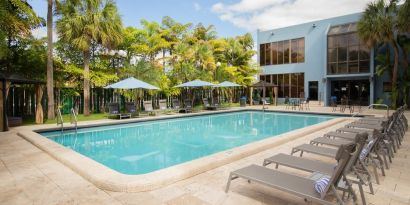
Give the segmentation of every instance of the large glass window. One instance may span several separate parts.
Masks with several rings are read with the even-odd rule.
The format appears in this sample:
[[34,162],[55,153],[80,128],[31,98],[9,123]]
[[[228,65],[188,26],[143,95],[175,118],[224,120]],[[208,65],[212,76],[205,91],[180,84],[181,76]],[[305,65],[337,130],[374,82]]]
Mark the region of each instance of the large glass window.
[[298,63],[304,62],[305,58],[305,42],[304,38],[300,38],[297,40],[298,44],[297,60]]
[[265,65],[265,44],[261,44],[260,47],[260,53],[259,51],[260,55],[260,63],[261,67],[263,65]]
[[267,65],[287,64],[292,63],[303,63],[305,59],[305,43],[304,38],[297,38],[299,39],[294,39],[275,42],[263,44],[260,44],[260,66]]
[[273,42],[271,45],[272,55],[272,65],[274,65],[278,64],[278,44],[277,42]]
[[283,64],[283,52],[284,54],[283,46],[283,42],[281,41],[282,42],[278,42],[278,53],[277,57],[278,61],[277,60],[278,64]]
[[291,96],[290,89],[291,84],[290,83],[290,74],[284,74],[284,97],[289,97]]
[[290,62],[290,55],[289,57],[290,51],[290,45],[289,41],[284,41],[283,43],[284,51],[283,49],[284,53],[284,62],[282,63],[286,64],[289,64]]
[[271,65],[271,44],[265,44],[265,65]]
[[290,86],[290,96],[293,97],[298,95],[298,77],[296,73],[292,73],[291,75],[290,73],[290,81],[291,79]]
[[284,97],[284,89],[283,84],[284,86],[283,81],[284,83],[283,78],[283,76],[285,75],[281,74],[276,75],[278,76],[278,85],[277,83],[278,87],[278,96],[280,97]]
[[297,39],[293,39],[292,41],[291,39],[291,63],[297,63],[298,47],[298,43]]
[[[301,97],[300,94],[303,93],[304,93],[304,73],[297,73],[298,79],[298,85],[297,90],[298,88],[298,93],[299,97]],[[304,95],[303,97],[305,97]]]
[[356,25],[355,23],[351,23],[353,24],[348,24],[331,27],[328,34],[327,43],[328,47],[327,52],[327,74],[341,74],[364,73],[368,73],[370,69],[369,58],[370,60],[370,51],[358,37]]
[[271,82],[277,85],[278,85],[278,97],[283,98],[287,97],[296,98],[303,97],[304,91],[304,73],[290,73],[288,74],[280,74],[266,75],[262,75],[261,74],[260,79],[265,81],[267,82]]

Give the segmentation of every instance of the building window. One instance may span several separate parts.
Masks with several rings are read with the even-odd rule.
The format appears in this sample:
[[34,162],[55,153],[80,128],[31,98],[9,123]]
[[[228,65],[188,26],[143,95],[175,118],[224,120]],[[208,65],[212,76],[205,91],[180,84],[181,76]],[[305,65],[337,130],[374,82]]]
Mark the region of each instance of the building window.
[[260,47],[260,53],[259,51],[260,55],[260,64],[261,66],[265,65],[265,44],[261,44]]
[[297,62],[300,63],[304,62],[305,58],[305,42],[304,38],[301,38],[297,40],[298,45],[297,58]]
[[270,43],[260,44],[260,66],[269,65],[287,64],[292,63],[303,63],[305,59],[305,42],[304,38],[297,38],[299,39],[294,39],[275,42]]
[[290,73],[288,74],[282,74],[262,75],[260,76],[260,80],[264,80],[264,81],[273,83],[277,85],[278,85],[278,97],[281,98],[289,97],[294,98],[298,98],[304,95],[304,73]]
[[269,65],[273,64],[271,62],[271,44],[266,44],[265,47],[265,65]]
[[327,74],[331,75],[336,74],[345,74],[364,73],[368,73],[370,70],[370,65],[369,61],[370,57],[370,50],[359,40],[357,32],[356,23],[351,23],[353,24],[348,24],[331,27],[328,34],[327,41]]
[[272,56],[272,65],[274,65],[278,64],[278,42],[274,42],[271,44]]

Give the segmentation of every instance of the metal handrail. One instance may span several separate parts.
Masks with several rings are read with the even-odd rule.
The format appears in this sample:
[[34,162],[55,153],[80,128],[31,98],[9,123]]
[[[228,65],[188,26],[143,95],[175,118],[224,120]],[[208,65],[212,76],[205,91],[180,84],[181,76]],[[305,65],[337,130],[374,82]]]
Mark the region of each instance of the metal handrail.
[[77,132],[77,115],[74,108],[71,108],[70,119],[71,124],[74,124],[75,125],[75,129]]
[[[370,104],[370,105],[366,107],[369,109],[374,108],[376,106],[382,106],[387,108],[387,113],[386,117],[389,117],[389,106],[385,104]],[[353,117],[357,116],[360,112],[360,111],[356,113],[351,116]]]
[[57,109],[57,126],[60,125],[61,125],[61,130],[62,132],[64,128],[63,125],[63,120],[62,116],[61,111],[60,109]]

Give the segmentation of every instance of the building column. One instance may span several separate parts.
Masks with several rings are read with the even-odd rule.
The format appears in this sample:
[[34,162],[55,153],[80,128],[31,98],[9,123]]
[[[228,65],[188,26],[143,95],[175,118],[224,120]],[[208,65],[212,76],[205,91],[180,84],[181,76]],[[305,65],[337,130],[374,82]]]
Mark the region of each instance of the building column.
[[322,101],[323,101],[324,106],[329,106],[329,104],[328,100],[330,97],[330,83],[328,78],[323,78],[321,83],[323,87],[323,94],[322,98],[323,97]]
[[370,91],[369,89],[370,94],[369,99],[369,105],[372,104],[374,104],[374,99],[375,91],[374,86],[375,88],[375,82],[374,82],[375,80],[373,76],[370,76],[369,79],[369,83]]
[[42,87],[41,85],[37,85],[35,86],[36,92],[36,107],[35,120],[36,124],[43,124],[44,117],[43,113],[42,104],[41,104],[43,93]]
[[3,131],[8,131],[5,129],[6,125],[5,120],[6,120],[5,113],[5,100],[6,102],[5,95],[5,89],[3,89],[5,85],[5,83],[4,81],[0,83],[0,115],[0,132]]
[[372,48],[370,52],[370,75],[369,79],[370,83],[369,88],[370,86],[370,96],[369,103],[372,104],[374,103],[375,95],[375,79],[374,75],[375,71],[375,67],[374,60],[375,62],[374,55],[374,48]]
[[254,105],[253,104],[253,87],[250,87],[249,91],[250,89],[250,106]]
[[275,106],[277,106],[277,101],[278,97],[277,99],[278,92],[278,88],[276,85],[273,90],[274,90],[274,94],[275,98],[274,99],[275,103],[274,101]]
[[9,131],[8,126],[7,111],[6,106],[9,88],[10,88],[11,82],[5,80],[0,83],[0,105],[0,123],[1,123],[0,127],[0,131]]

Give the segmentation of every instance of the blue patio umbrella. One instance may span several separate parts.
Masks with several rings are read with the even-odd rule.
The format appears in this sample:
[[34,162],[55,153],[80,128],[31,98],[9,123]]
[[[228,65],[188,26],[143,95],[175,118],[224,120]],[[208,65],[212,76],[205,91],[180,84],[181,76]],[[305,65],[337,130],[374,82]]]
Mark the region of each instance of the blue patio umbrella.
[[159,90],[159,88],[157,87],[132,77],[125,79],[113,84],[109,85],[103,88],[125,89],[137,89],[141,88],[142,89],[155,90]]
[[195,87],[212,87],[216,85],[214,84],[206,81],[198,80],[199,79],[195,80],[189,82],[183,83],[174,87],[179,88],[186,87],[184,88]]
[[[180,84],[180,85],[175,86],[173,87],[180,88],[196,88],[207,87],[214,88],[212,87],[216,85],[215,84],[205,81],[204,81],[197,79],[195,80]],[[191,100],[194,101],[194,99]]]
[[[241,85],[228,81],[224,81],[224,82],[218,84],[213,87],[220,88],[230,88],[241,87]],[[230,104],[232,100],[232,99],[230,97],[229,102]],[[218,90],[217,89],[218,93],[218,98],[220,95],[220,94]]]
[[213,87],[241,87],[241,85],[228,81],[224,81],[224,82],[218,84]]

